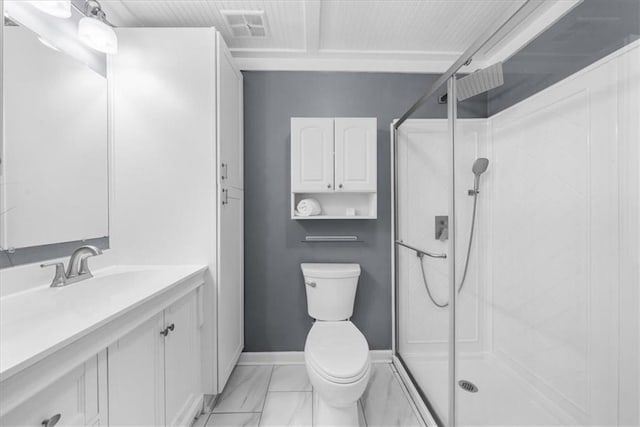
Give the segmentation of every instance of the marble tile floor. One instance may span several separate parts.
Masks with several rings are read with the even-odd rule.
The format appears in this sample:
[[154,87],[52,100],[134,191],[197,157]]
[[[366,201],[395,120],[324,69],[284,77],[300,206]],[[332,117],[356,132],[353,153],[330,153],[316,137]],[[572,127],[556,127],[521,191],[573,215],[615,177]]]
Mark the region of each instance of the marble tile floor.
[[[242,365],[235,368],[223,392],[216,401],[212,412],[205,412],[194,422],[193,427],[251,427],[312,426],[313,406],[312,388],[304,365]],[[391,364],[374,364],[369,384],[359,403],[360,427],[410,427],[423,425]]]

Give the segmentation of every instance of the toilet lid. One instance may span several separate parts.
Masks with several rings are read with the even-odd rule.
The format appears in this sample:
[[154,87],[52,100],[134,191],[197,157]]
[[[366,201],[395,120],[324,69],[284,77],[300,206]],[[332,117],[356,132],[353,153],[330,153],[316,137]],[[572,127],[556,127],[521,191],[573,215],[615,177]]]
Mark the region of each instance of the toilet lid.
[[369,351],[368,344],[363,334],[349,321],[316,321],[308,334],[305,347],[305,357],[308,363],[320,374],[332,381],[342,383],[353,382],[365,373],[369,365]]

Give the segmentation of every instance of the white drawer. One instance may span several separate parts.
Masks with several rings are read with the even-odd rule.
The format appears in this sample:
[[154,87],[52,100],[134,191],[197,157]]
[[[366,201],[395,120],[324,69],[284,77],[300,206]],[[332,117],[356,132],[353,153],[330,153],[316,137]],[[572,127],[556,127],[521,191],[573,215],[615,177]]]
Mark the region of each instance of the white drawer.
[[60,418],[57,427],[94,425],[98,420],[98,382],[97,355],[73,370],[29,399],[8,413],[0,419],[0,426],[42,427],[44,420],[50,419],[60,413]]

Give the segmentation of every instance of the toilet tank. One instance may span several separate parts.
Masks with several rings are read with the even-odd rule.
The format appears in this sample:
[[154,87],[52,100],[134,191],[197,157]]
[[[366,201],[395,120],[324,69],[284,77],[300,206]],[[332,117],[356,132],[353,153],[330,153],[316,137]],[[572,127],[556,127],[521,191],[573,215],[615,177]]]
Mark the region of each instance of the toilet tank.
[[356,291],[360,270],[359,264],[336,263],[302,263],[301,267],[304,278],[307,298],[308,314],[317,320],[336,321],[349,319],[353,313]]

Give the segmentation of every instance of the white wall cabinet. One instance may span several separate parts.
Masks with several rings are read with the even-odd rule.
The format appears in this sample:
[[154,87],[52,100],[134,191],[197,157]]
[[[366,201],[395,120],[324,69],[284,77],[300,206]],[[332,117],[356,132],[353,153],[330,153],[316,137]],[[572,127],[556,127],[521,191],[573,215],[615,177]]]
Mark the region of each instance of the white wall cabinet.
[[291,118],[291,184],[292,192],[334,192],[334,120],[330,118]]
[[219,389],[222,390],[232,371],[244,346],[244,312],[242,308],[244,304],[244,282],[243,259],[244,255],[243,238],[243,191],[231,188],[224,188],[218,218],[219,218],[218,243],[220,249],[218,253],[218,301],[223,302],[218,307],[217,313],[218,333],[218,367]]
[[[291,214],[293,219],[376,219],[377,213],[377,118],[291,118]],[[315,216],[302,216],[297,214],[296,207],[299,201],[306,198],[315,198],[322,206],[322,214]]]
[[222,37],[217,37],[218,68],[217,79],[218,103],[218,123],[217,130],[218,134],[219,164],[219,174],[221,182],[224,186],[243,190],[243,78],[241,72],[235,65],[231,54]]
[[335,148],[335,191],[350,192],[375,192],[377,188],[377,131],[376,127],[377,120],[373,118],[336,118],[334,122]]
[[108,349],[109,413],[109,425],[114,426],[147,425],[163,426],[175,426],[188,425],[193,418],[194,408],[201,403],[202,392],[200,382],[200,334],[199,330],[197,292],[193,291],[156,315],[113,344]]

